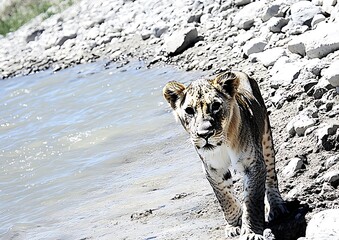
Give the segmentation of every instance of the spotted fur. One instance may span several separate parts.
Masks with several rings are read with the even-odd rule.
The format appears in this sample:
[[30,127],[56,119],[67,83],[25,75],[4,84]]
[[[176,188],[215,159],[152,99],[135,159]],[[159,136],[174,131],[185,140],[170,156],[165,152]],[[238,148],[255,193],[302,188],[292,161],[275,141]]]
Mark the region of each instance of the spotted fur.
[[[275,167],[275,157],[271,130],[266,108],[256,81],[248,77],[244,72],[226,72],[211,80],[203,79],[194,81],[187,87],[177,82],[170,82],[164,87],[163,92],[165,98],[173,109],[176,116],[190,136],[192,142],[202,162],[206,177],[210,183],[223,211],[227,224],[225,231],[226,237],[233,237],[240,234],[243,239],[262,239],[265,219],[264,203],[265,191],[269,206],[269,222],[278,216],[287,212],[284,202],[279,193]],[[243,204],[233,195],[232,176],[230,169],[231,165],[244,174],[244,189]]]

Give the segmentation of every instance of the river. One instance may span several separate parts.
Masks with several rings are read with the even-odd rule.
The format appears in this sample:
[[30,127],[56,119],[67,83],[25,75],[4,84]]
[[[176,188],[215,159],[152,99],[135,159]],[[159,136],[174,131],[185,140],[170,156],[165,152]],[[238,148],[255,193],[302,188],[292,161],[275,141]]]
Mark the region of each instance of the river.
[[[132,212],[144,203],[136,201],[145,191],[140,189],[139,182],[149,190],[156,189],[158,179],[163,179],[175,168],[175,164],[157,164],[166,153],[182,149],[181,153],[173,153],[170,158],[181,157],[191,158],[194,154],[187,144],[177,146],[179,141],[188,142],[183,130],[174,120],[169,108],[162,97],[162,89],[165,83],[171,80],[187,82],[201,75],[201,73],[186,73],[170,67],[147,69],[140,61],[121,67],[113,64],[108,67],[102,62],[81,65],[54,73],[47,71],[27,76],[0,81],[0,238],[5,239],[80,239],[89,236],[101,237],[92,233],[102,221],[110,221],[114,225],[114,218]],[[101,230],[102,239],[106,230]]]

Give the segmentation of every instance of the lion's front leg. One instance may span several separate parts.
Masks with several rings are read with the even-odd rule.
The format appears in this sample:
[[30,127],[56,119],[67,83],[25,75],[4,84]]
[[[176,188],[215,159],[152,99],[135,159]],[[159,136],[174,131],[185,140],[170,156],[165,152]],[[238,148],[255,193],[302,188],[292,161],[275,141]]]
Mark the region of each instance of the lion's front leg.
[[244,196],[243,211],[241,233],[242,236],[241,239],[252,240],[260,240],[264,239],[262,235],[263,233],[265,220],[264,219],[264,208],[265,186],[266,171],[265,168],[264,161],[261,157],[257,158],[249,165],[244,167]]
[[233,184],[230,171],[228,170],[222,174],[218,174],[217,172],[211,173],[206,173],[206,176],[212,187],[223,211],[224,215],[227,225],[225,228],[225,235],[227,238],[236,236],[240,235],[240,231],[242,211],[241,205],[237,198],[233,195]]

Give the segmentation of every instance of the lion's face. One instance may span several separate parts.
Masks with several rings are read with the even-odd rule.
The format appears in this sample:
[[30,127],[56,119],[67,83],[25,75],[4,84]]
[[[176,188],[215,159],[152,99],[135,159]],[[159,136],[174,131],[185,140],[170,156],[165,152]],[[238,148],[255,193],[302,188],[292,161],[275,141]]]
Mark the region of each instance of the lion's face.
[[226,136],[225,127],[226,129],[232,114],[232,106],[234,103],[234,95],[238,83],[236,76],[232,73],[227,73],[218,76],[213,80],[197,80],[191,83],[187,88],[182,84],[175,82],[169,82],[163,90],[165,99],[167,100],[173,109],[176,116],[180,121],[185,129],[190,135],[192,141],[196,148],[202,150],[211,150],[225,142]]

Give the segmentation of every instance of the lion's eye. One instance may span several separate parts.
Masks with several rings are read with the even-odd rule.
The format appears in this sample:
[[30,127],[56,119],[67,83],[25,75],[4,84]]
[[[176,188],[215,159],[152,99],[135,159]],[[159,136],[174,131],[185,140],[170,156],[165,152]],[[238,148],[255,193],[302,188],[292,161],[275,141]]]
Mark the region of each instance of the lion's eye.
[[212,111],[216,111],[220,109],[221,105],[221,103],[219,102],[215,102],[213,103],[211,109],[212,107]]
[[194,109],[191,107],[187,107],[185,110],[186,113],[190,115],[193,115],[194,113]]

